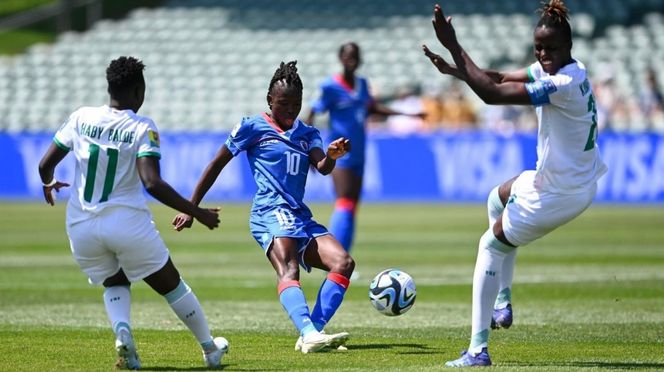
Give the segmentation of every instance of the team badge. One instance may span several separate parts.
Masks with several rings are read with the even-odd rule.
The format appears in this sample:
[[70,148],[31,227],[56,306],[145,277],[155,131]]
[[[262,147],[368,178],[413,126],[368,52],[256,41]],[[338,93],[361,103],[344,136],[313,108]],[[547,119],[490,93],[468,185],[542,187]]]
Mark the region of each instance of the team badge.
[[151,147],[160,147],[160,141],[158,132],[150,130],[148,130],[148,135]]
[[302,148],[304,151],[308,151],[309,147],[309,146],[308,142],[304,141],[300,141],[300,144]]

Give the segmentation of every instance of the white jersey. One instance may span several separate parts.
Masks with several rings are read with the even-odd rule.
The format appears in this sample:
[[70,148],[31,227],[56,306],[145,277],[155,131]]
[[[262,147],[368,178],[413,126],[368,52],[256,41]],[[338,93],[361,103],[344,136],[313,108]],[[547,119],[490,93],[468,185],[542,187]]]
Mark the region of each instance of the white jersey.
[[144,210],[148,210],[143,188],[136,166],[136,158],[147,156],[160,158],[159,137],[156,126],[151,119],[137,115],[131,110],[117,110],[106,105],[99,107],[84,107],[74,112],[55,134],[54,141],[57,146],[63,149],[74,152],[76,159],[75,177],[67,209],[67,224],[69,225],[86,220],[97,215],[106,208],[120,206]]
[[597,134],[597,111],[592,89],[588,80],[585,67],[582,63],[575,61],[560,69],[554,76],[543,71],[541,64],[537,62],[529,66],[527,71],[531,82],[525,85],[535,107],[538,119],[538,134],[537,153],[538,157],[535,180],[535,187],[540,190],[563,194],[581,192],[594,185],[607,169],[601,159],[596,142]]

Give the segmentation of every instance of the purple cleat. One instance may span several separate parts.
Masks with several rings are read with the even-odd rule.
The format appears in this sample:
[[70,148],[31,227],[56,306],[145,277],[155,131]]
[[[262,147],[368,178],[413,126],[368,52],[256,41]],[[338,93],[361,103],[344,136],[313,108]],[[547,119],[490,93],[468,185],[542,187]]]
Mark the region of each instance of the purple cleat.
[[461,357],[455,360],[449,361],[445,363],[445,367],[472,367],[491,366],[492,364],[488,352],[488,348],[483,348],[481,352],[474,356],[466,351],[462,352]]
[[498,329],[503,328],[508,329],[512,325],[513,321],[513,316],[512,305],[508,304],[506,308],[500,309],[494,309],[491,322],[491,329]]

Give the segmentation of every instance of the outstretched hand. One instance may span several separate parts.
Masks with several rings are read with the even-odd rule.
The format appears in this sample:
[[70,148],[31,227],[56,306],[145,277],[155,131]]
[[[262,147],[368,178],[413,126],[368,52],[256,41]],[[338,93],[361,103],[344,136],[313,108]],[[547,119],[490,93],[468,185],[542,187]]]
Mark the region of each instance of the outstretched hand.
[[440,5],[436,4],[434,8],[434,16],[432,20],[432,24],[436,34],[437,38],[440,42],[446,49],[451,50],[457,47],[458,43],[455,31],[451,23],[453,17],[445,17],[445,16]]
[[349,139],[345,139],[344,137],[341,137],[329,144],[327,151],[326,156],[335,160],[341,157],[347,153],[351,150],[351,144]]
[[185,228],[189,228],[192,226],[193,222],[193,217],[189,215],[182,213],[180,213],[175,216],[171,223],[172,223],[173,227],[176,231],[180,231],[184,229]]
[[452,66],[448,63],[439,55],[431,51],[426,45],[422,45],[422,49],[424,53],[429,59],[436,68],[443,74],[447,74],[451,75],[453,71]]
[[[196,216],[195,217],[198,221],[207,227],[211,230],[219,226],[220,222],[219,214],[220,208],[199,208]],[[181,213],[176,215],[172,221],[173,228],[177,231],[181,231],[185,228],[189,228],[193,225],[194,216],[188,215],[184,213]]]
[[56,181],[55,185],[49,186],[43,186],[43,194],[46,201],[49,205],[54,206],[56,197],[53,191],[58,192],[61,188],[71,186],[67,183],[61,182],[60,181]]

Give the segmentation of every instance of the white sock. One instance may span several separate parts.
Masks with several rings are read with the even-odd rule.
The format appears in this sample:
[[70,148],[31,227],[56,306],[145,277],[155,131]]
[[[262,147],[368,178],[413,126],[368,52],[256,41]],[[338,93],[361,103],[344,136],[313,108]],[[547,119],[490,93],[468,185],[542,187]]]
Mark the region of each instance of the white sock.
[[487,209],[489,224],[489,228],[491,229],[495,223],[498,216],[503,212],[505,207],[500,199],[499,192],[499,186],[497,186],[491,190],[487,199]]
[[190,330],[201,345],[208,344],[212,339],[208,324],[204,313],[197,298],[188,285],[181,279],[178,287],[164,296],[175,313]]
[[500,285],[499,290],[494,307],[496,309],[501,309],[507,307],[507,305],[511,304],[512,298],[512,293],[511,291],[514,273],[517,249],[515,249],[508,253],[507,253],[503,261],[502,269],[500,279]]
[[475,355],[481,352],[482,349],[488,346],[489,329],[492,316],[493,307],[499,289],[502,266],[506,253],[515,248],[508,246],[497,240],[490,229],[485,232],[480,240],[473,280],[472,311],[472,321],[471,340],[468,352]]
[[105,308],[114,333],[117,335],[119,329],[124,328],[130,331],[130,317],[131,297],[130,286],[113,286],[111,287],[106,287],[103,294]]

